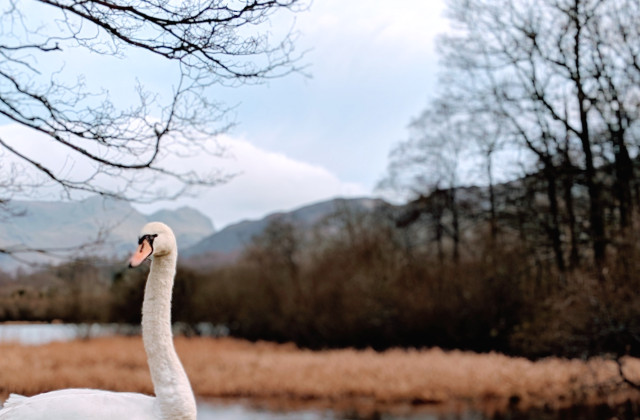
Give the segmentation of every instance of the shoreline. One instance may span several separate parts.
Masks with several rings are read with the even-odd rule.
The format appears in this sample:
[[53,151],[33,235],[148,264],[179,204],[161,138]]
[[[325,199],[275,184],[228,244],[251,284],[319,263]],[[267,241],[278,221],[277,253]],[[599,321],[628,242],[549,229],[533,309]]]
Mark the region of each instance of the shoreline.
[[[535,361],[493,353],[481,354],[460,351],[393,349],[382,352],[349,349],[316,351],[300,349],[291,344],[256,343],[230,338],[195,338],[175,337],[176,348],[191,381],[195,394],[203,400],[244,401],[281,409],[312,407],[359,411],[386,410],[474,410],[489,414],[513,409],[524,410],[539,408],[561,409],[577,405],[619,404],[628,400],[640,401],[640,392],[623,383],[615,361],[596,358],[587,361],[553,358]],[[11,392],[28,395],[64,388],[95,388],[151,394],[153,390],[140,337],[105,337],[39,345],[0,344],[0,402]],[[625,373],[631,379],[640,382],[640,359],[625,358]]]

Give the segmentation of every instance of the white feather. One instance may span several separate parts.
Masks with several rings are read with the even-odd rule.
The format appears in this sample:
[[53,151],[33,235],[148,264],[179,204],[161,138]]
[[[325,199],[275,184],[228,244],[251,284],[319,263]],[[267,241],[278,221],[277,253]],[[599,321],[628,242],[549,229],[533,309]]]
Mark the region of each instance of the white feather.
[[87,389],[65,389],[41,394],[30,397],[12,394],[6,402],[0,412],[0,420],[72,420],[83,419],[104,420],[108,419],[123,420],[156,420],[160,418],[154,397],[141,394]]

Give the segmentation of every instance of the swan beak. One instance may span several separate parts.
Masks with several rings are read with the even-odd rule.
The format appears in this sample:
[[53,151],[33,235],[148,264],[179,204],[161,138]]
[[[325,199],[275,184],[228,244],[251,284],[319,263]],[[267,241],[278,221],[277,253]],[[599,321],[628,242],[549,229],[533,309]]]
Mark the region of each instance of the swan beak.
[[129,266],[130,268],[139,266],[143,261],[150,257],[153,251],[153,248],[150,243],[146,240],[142,240],[139,245],[137,249],[132,256],[129,261]]

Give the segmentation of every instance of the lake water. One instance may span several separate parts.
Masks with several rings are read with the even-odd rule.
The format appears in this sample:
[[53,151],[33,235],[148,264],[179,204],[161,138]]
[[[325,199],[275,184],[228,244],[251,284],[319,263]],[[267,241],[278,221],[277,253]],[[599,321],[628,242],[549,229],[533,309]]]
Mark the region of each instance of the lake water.
[[27,345],[37,345],[44,344],[55,341],[67,341],[85,337],[89,338],[119,334],[124,327],[116,325],[82,324],[0,324],[0,343],[15,342]]
[[329,413],[309,411],[303,411],[283,413],[272,412],[263,410],[252,409],[244,405],[238,404],[227,405],[225,404],[215,404],[204,402],[199,402],[198,407],[198,420],[291,420],[295,419],[306,420],[333,420],[338,418]]
[[[116,335],[131,335],[140,333],[140,325],[114,324],[42,324],[18,323],[16,324],[0,324],[0,342],[16,342],[27,345],[38,345],[56,341],[67,341],[80,338],[92,338]],[[228,329],[223,326],[218,326],[208,323],[199,323],[192,328],[179,323],[173,325],[174,335],[189,333],[197,333],[204,336],[228,336]]]
[[246,404],[229,404],[200,401],[198,405],[198,420],[314,420],[489,420],[476,412],[453,413],[425,412],[409,414],[372,413],[367,415],[359,415],[355,413],[340,413],[330,410],[305,410],[281,412],[254,408]]

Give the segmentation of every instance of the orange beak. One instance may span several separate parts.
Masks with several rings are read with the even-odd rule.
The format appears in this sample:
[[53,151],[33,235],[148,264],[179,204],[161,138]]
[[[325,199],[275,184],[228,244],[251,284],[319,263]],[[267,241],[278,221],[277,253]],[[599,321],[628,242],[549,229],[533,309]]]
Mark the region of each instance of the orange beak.
[[142,240],[140,244],[135,252],[132,256],[129,261],[129,267],[136,267],[140,265],[143,261],[150,257],[153,251],[152,247],[147,240]]

